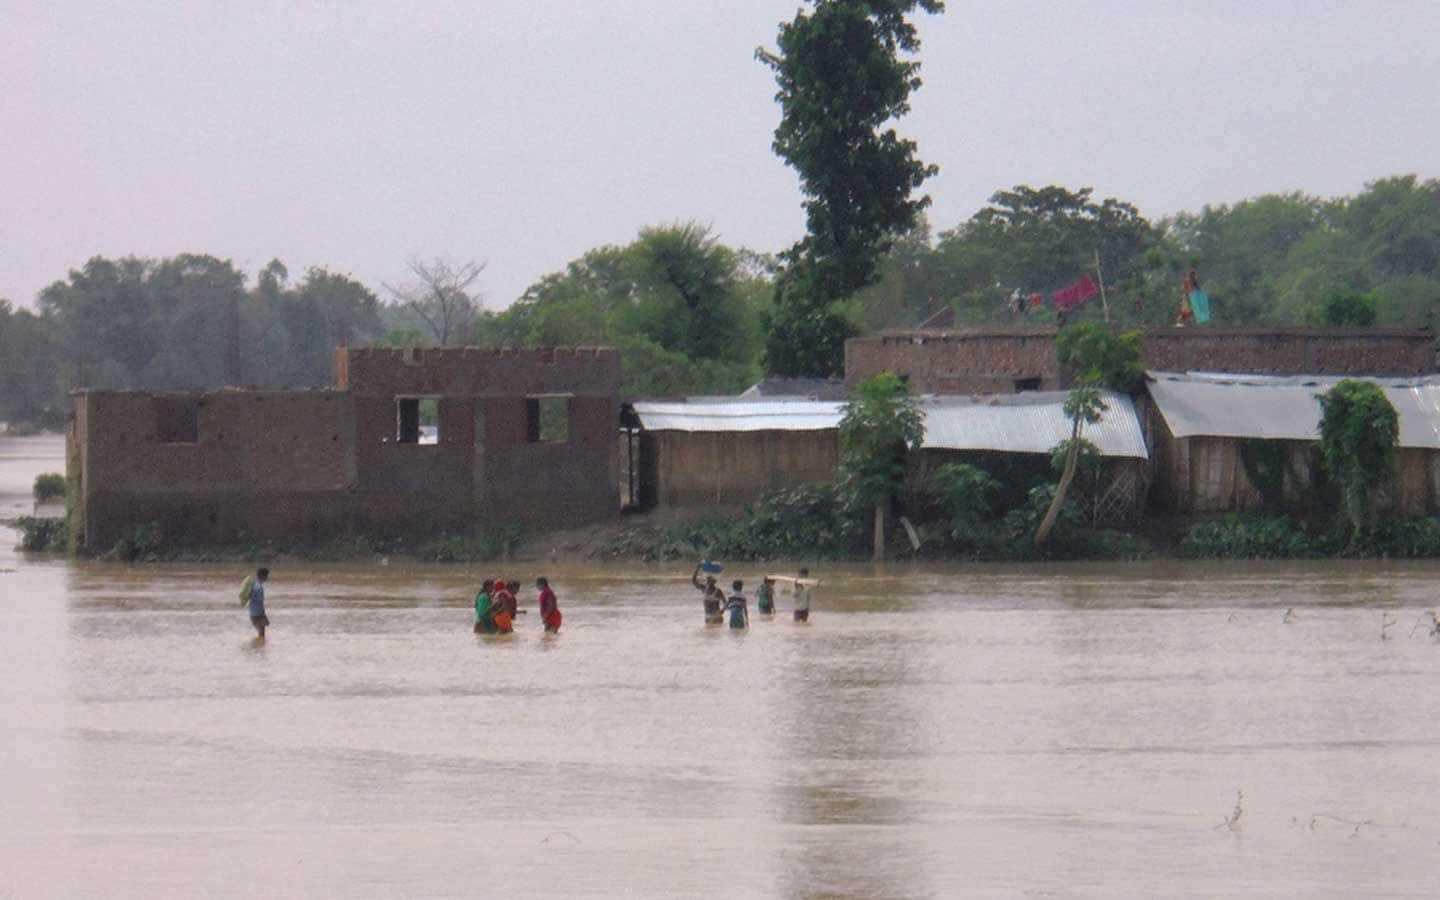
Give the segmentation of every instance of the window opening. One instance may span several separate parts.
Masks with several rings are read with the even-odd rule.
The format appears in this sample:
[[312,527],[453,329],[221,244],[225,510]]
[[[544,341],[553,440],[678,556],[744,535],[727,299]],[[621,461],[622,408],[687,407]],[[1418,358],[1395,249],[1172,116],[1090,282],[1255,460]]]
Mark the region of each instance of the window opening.
[[198,444],[198,422],[199,402],[197,398],[178,396],[158,396],[153,398],[157,427],[157,437],[160,443],[173,444]]
[[1041,387],[1041,378],[1037,377],[1014,379],[1014,389],[1016,393],[1025,392],[1039,391]]
[[527,442],[562,443],[569,442],[569,395],[548,395],[526,398],[527,434]]
[[396,407],[396,421],[394,441],[399,444],[434,445],[438,443],[440,430],[438,409],[439,397],[397,397],[395,401]]

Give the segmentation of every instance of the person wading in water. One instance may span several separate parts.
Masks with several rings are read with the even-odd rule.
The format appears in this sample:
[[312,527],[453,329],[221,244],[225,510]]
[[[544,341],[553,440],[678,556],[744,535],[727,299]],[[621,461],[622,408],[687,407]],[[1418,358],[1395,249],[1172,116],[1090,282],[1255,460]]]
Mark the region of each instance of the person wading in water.
[[486,579],[482,584],[481,590],[477,594],[475,600],[475,616],[474,633],[479,634],[494,633],[495,629],[491,619],[491,609],[493,605],[492,592],[494,588],[494,583],[492,579]]
[[562,621],[562,617],[555,592],[550,587],[546,577],[539,577],[536,581],[536,587],[540,592],[538,598],[539,611],[545,632],[550,633],[558,633]]
[[729,616],[729,628],[734,629],[744,629],[748,627],[748,602],[743,593],[743,581],[735,580],[732,584],[733,593],[726,601],[725,607]]
[[269,622],[266,614],[264,589],[269,573],[268,568],[258,568],[254,576],[247,576],[242,585],[240,596],[242,605],[247,606],[251,624],[255,629],[259,638],[263,639]]
[[775,613],[774,598],[775,581],[769,577],[765,577],[757,591],[757,609],[763,615],[770,615]]
[[808,622],[810,607],[813,594],[813,584],[809,579],[809,573],[808,568],[801,568],[794,584],[793,603],[793,617],[795,622]]
[[713,575],[707,575],[703,585],[699,577],[704,563],[697,565],[692,575],[692,585],[702,592],[706,624],[721,624],[724,620],[722,608],[725,604],[726,600],[723,590],[719,588]]

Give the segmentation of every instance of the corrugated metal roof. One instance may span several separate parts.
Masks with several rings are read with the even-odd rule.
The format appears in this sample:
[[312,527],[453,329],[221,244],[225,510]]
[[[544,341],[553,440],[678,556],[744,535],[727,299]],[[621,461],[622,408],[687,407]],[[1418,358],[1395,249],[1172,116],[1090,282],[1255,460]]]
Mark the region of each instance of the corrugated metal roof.
[[823,401],[843,401],[847,399],[848,392],[843,380],[819,378],[790,378],[771,376],[757,382],[739,395],[736,399],[755,400],[792,400],[805,399]]
[[733,400],[696,403],[638,402],[631,404],[644,429],[651,431],[728,432],[779,430],[824,430],[837,428],[843,413],[843,403],[819,401],[743,401]]
[[[921,407],[926,423],[925,448],[1035,453],[1048,453],[1070,434],[1070,422],[1063,409],[1067,392],[1030,392],[1026,393],[969,397],[922,398]],[[728,403],[710,402],[696,404],[641,402],[631,404],[644,429],[654,431],[715,432],[777,430],[822,430],[837,428],[844,411],[843,403],[814,401],[737,401]],[[1102,392],[1107,408],[1098,423],[1084,427],[1083,436],[1097,445],[1105,457],[1149,458],[1131,398],[1122,394]]]
[[[1024,453],[1050,453],[1056,445],[1070,437],[1072,423],[1062,408],[1069,392],[1027,392],[966,398],[957,397],[928,398],[922,406],[926,414],[926,432],[923,447],[939,449],[984,450]],[[1096,445],[1104,457],[1149,458],[1132,399],[1127,395],[1103,390],[1102,397],[1107,407],[1098,423],[1084,425],[1082,436]]]
[[[1317,397],[1348,376],[1280,376],[1156,372],[1148,372],[1150,393],[1172,434],[1178,438],[1197,436],[1301,440],[1318,440],[1321,409]],[[1380,385],[1399,415],[1399,447],[1440,449],[1440,376],[1358,378]]]

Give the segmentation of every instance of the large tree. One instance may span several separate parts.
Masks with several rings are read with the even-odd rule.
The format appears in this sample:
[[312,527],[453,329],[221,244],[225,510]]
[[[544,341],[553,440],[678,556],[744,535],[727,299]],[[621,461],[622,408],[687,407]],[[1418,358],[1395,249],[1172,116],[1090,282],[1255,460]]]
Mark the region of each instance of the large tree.
[[608,343],[620,349],[625,370],[624,392],[632,396],[736,392],[758,375],[759,321],[756,299],[769,284],[764,260],[724,246],[703,226],[694,222],[644,228],[629,245],[600,247],[569,263],[565,270],[545,276],[504,312],[482,314],[472,332],[472,340],[484,345],[509,344],[534,346]]
[[930,198],[912,195],[937,168],[918,159],[916,144],[885,125],[909,111],[909,94],[921,85],[918,62],[901,56],[919,52],[918,32],[908,16],[917,8],[932,14],[944,11],[941,0],[812,0],[813,9],[780,26],[776,51],[758,48],[755,55],[775,73],[782,115],[773,144],[774,151],[797,171],[806,198],[807,236],[784,254],[785,266],[777,280],[774,315],[767,350],[769,369],[780,374],[834,374],[843,364],[843,342],[856,328],[839,304],[875,280],[880,260],[896,237],[913,229]]

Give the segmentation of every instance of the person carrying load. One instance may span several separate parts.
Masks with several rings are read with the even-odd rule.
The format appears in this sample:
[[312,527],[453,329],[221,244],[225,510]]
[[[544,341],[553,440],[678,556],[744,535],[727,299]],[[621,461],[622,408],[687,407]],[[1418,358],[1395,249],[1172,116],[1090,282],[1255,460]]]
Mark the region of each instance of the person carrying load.
[[[701,591],[706,624],[722,624],[724,620],[722,609],[726,602],[724,592],[718,587],[714,573],[718,573],[722,569],[718,564],[706,562],[698,563],[692,574],[692,585]],[[699,578],[703,568],[708,573],[703,584]]]
[[240,601],[242,606],[246,606],[252,626],[256,631],[259,638],[263,639],[269,622],[266,612],[264,587],[270,571],[263,567],[258,569],[254,575],[245,578],[240,589]]

